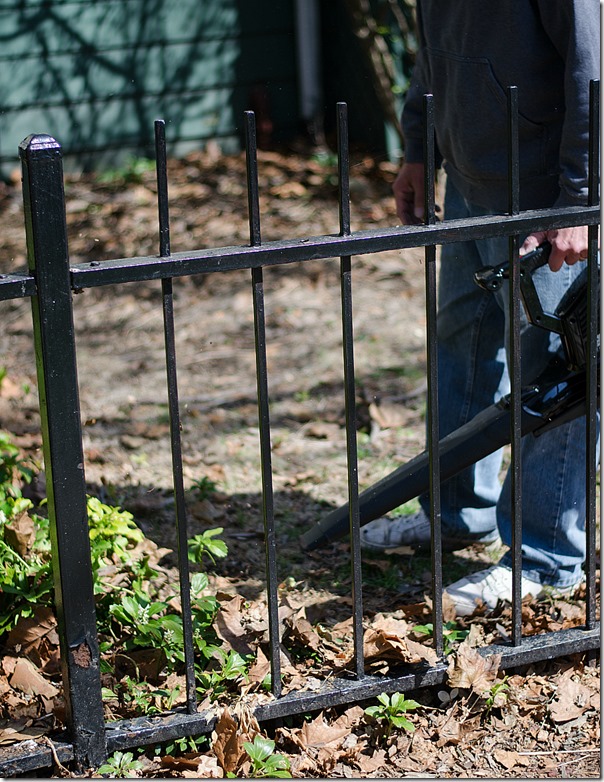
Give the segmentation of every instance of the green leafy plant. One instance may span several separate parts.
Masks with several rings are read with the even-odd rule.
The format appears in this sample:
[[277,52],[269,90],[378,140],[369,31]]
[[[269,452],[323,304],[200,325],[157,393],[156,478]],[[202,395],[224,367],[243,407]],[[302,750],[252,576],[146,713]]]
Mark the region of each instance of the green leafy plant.
[[[456,644],[464,639],[468,634],[469,630],[463,630],[458,628],[455,622],[451,621],[444,624],[443,629],[443,650],[446,655],[450,654],[453,650]],[[413,631],[420,636],[425,635],[433,638],[434,634],[434,628],[432,623],[425,623],[427,624],[414,626]]]
[[197,669],[197,678],[200,683],[198,690],[203,696],[210,691],[212,699],[227,691],[229,683],[233,683],[238,680],[247,678],[248,661],[233,649],[228,652],[217,646],[213,650],[213,657],[218,662],[219,668],[204,670]]
[[19,496],[13,496],[13,485],[7,482],[0,484],[0,635],[13,629],[21,617],[31,617],[38,606],[48,606],[52,604],[53,594],[52,572],[49,556],[50,545],[48,535],[48,522],[30,512],[34,505],[30,501]]
[[136,648],[157,648],[162,650],[171,664],[177,661],[184,662],[182,618],[178,615],[166,612],[170,605],[164,601],[151,601],[142,592],[137,591],[133,596],[126,595],[122,597],[119,604],[112,604],[109,610],[111,615],[120,625],[120,636],[123,640],[123,646],[126,651]]
[[172,708],[180,693],[180,688],[177,686],[170,690],[163,688],[154,688],[143,682],[139,682],[128,676],[124,676],[113,690],[109,688],[103,687],[103,700],[110,703],[114,702],[127,707],[143,715],[150,715],[162,713]]
[[[172,707],[177,689],[169,691],[136,680],[149,674],[139,671],[137,660],[149,650],[151,658],[161,673],[181,673],[184,662],[183,625],[179,602],[179,589],[172,584],[166,571],[157,565],[157,555],[128,511],[104,503],[96,497],[88,497],[87,504],[91,558],[102,672],[107,675],[106,701],[129,713],[152,714]],[[52,607],[54,597],[49,519],[34,513],[33,503],[21,496],[21,484],[34,476],[33,468],[5,433],[0,432],[0,637],[14,628],[21,618],[31,617],[39,606]],[[203,572],[195,572],[190,579],[191,611],[198,683],[202,691],[225,692],[238,680],[246,676],[248,662],[235,652],[225,653],[212,625],[220,603],[209,590],[208,576]],[[220,528],[206,531],[189,541],[189,557],[198,565],[206,556],[213,562],[227,555],[227,547],[220,538]],[[130,659],[134,668],[132,675],[115,678],[116,652]]]
[[98,176],[99,183],[110,185],[125,184],[139,184],[143,182],[147,174],[155,171],[155,162],[151,159],[133,156],[128,156],[122,165],[107,170]]
[[203,557],[206,556],[214,563],[218,559],[226,557],[228,552],[225,542],[216,538],[223,532],[223,527],[218,528],[206,530],[202,533],[195,536],[188,541],[188,557],[191,562],[201,564]]
[[390,696],[384,692],[377,697],[379,705],[367,707],[364,713],[381,724],[385,740],[389,737],[394,728],[406,730],[410,732],[414,731],[415,727],[411,721],[405,716],[406,712],[412,710],[419,708],[420,704],[411,699],[406,699],[403,693],[395,693]]
[[22,483],[30,483],[33,477],[35,465],[28,459],[22,458],[19,448],[12,443],[8,433],[0,430],[0,500],[9,497],[18,498],[22,497],[21,488]]
[[288,759],[280,754],[274,754],[275,746],[275,742],[269,738],[265,738],[258,734],[254,738],[254,742],[245,742],[243,745],[245,751],[251,759],[252,765],[250,772],[250,776],[254,778],[270,777],[273,778],[291,778],[290,767]]
[[217,490],[217,483],[206,476],[202,476],[201,478],[197,479],[192,482],[192,489],[200,500],[205,500],[212,496]]
[[195,737],[189,736],[185,736],[173,740],[163,745],[157,745],[154,750],[156,755],[161,755],[179,753],[191,752],[200,753],[209,748],[209,740],[208,736]]
[[133,778],[138,776],[136,772],[142,770],[143,766],[142,762],[134,759],[133,753],[129,752],[124,753],[117,751],[102,765],[98,768],[98,772],[104,775],[108,775],[114,778]]
[[509,691],[508,676],[506,675],[501,679],[496,681],[490,689],[486,697],[486,703],[487,711],[490,712],[495,707],[502,706],[507,700]]

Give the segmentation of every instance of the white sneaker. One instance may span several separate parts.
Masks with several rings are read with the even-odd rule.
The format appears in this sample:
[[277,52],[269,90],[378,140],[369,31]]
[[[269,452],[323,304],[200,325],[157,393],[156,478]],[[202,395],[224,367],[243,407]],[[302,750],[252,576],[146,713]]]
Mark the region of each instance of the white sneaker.
[[[394,518],[382,517],[368,523],[361,528],[360,533],[361,545],[364,549],[382,552],[405,546],[415,550],[430,549],[432,540],[430,520],[422,509],[414,514]],[[442,548],[446,551],[455,551],[474,543],[480,543],[484,545],[497,544],[502,545],[498,532],[495,530],[484,535],[480,538],[455,538],[448,536],[442,535]]]
[[[469,616],[482,602],[490,609],[494,609],[500,600],[512,601],[512,569],[502,565],[495,565],[485,570],[479,571],[461,579],[446,588],[445,592],[453,599],[458,616]],[[551,587],[521,576],[521,598],[531,595],[536,598],[546,594],[556,598],[573,594],[580,582],[572,586],[564,588]]]

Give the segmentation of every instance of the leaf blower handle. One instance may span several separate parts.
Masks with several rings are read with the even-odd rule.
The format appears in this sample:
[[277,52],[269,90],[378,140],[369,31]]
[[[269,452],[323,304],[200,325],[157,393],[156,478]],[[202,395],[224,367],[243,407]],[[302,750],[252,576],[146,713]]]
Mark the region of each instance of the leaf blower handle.
[[[499,290],[504,280],[509,278],[509,263],[505,262],[497,266],[484,267],[478,270],[474,274],[474,280],[476,284],[484,290],[491,292]],[[546,241],[541,244],[533,251],[519,258],[519,261],[522,275],[530,275],[538,268],[542,267],[548,262],[551,251],[551,244]]]

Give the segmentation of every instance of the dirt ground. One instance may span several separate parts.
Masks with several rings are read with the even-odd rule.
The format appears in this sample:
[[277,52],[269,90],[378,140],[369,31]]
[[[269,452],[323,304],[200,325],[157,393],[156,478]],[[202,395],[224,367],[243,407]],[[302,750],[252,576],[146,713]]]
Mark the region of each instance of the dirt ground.
[[[322,604],[332,606],[331,622],[345,618],[350,585],[346,540],[309,555],[300,550],[298,536],[347,498],[339,277],[339,259],[264,270],[279,580],[320,617]],[[230,556],[215,569],[222,588],[251,600],[259,599],[265,588],[252,300],[249,272],[189,277],[174,281],[179,387],[190,536],[210,527],[222,526]],[[144,532],[159,545],[175,549],[175,540],[160,283],[153,282],[85,291],[75,297],[75,316],[88,491],[131,511]],[[489,720],[450,698],[448,716],[464,729],[450,736],[430,710],[410,743],[406,736],[370,764],[347,763],[344,752],[331,752],[335,763],[293,764],[298,776],[431,777],[599,777],[598,710],[589,699],[567,719],[557,719],[550,707],[566,679],[596,692],[598,670],[573,657],[515,673],[517,689],[529,693],[521,704]],[[365,488],[423,449],[425,401],[425,320],[423,251],[411,251],[353,258],[353,287],[360,485]],[[70,176],[65,184],[71,259],[76,262],[156,253],[158,246],[154,172],[139,162],[102,177]],[[244,157],[224,157],[213,148],[169,164],[172,252],[249,242]],[[303,148],[259,153],[263,241],[339,232],[334,156]],[[0,389],[0,427],[14,434],[16,442],[39,457],[39,423],[29,301],[3,302],[0,359],[7,373]],[[424,557],[367,557],[363,571],[366,617],[398,612],[402,606],[422,603],[430,585],[429,559]],[[354,154],[351,181],[353,230],[397,223],[390,187],[396,171],[393,164]],[[25,268],[24,237],[19,182],[0,185],[0,273]],[[451,580],[495,560],[501,552],[469,549],[445,556],[445,571]],[[576,612],[551,610],[560,627],[577,623]],[[428,709],[445,708],[436,691],[422,696]],[[497,615],[489,626],[494,639],[503,620]],[[324,716],[330,724],[343,713]]]

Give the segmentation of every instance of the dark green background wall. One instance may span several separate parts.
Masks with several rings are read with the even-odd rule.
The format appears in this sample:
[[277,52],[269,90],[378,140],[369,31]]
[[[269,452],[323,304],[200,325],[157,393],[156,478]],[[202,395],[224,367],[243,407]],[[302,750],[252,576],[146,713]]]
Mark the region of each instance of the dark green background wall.
[[[259,108],[253,97],[260,84],[269,107],[274,142],[286,141],[307,126],[300,117],[296,29],[296,0],[0,0],[0,173],[5,174],[18,166],[18,145],[29,133],[49,133],[63,145],[67,165],[86,168],[118,165],[126,155],[152,155],[153,125],[156,118],[165,118],[169,153],[178,156],[213,139],[227,152],[241,148],[243,110]],[[334,139],[335,102],[343,100],[349,103],[351,140],[383,154],[385,147],[384,120],[361,47],[353,33],[345,0],[319,0],[319,37],[322,103],[320,110],[329,140]],[[371,0],[379,6],[389,6],[384,0]]]
[[97,165],[102,152],[109,159],[120,151],[144,153],[153,136],[153,121],[159,117],[165,118],[167,138],[173,153],[180,153],[204,140],[216,139],[225,150],[239,145],[242,112],[250,106],[250,95],[257,83],[266,85],[276,136],[285,137],[296,131],[298,121],[296,61],[293,0],[23,0],[15,2],[0,0],[0,164],[16,164],[18,143],[31,132],[45,132],[57,137],[67,153],[76,154],[84,164],[91,150]]

